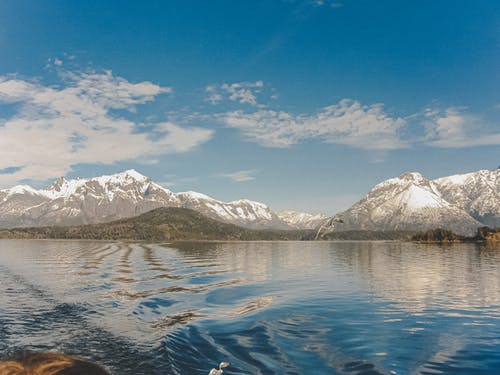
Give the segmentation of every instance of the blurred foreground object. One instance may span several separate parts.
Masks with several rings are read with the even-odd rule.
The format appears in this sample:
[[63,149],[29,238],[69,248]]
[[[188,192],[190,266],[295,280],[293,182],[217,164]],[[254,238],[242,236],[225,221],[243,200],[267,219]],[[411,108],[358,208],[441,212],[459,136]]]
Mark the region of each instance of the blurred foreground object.
[[108,372],[96,364],[62,354],[50,353],[42,353],[24,352],[14,356],[8,360],[0,361],[0,375],[110,375]]

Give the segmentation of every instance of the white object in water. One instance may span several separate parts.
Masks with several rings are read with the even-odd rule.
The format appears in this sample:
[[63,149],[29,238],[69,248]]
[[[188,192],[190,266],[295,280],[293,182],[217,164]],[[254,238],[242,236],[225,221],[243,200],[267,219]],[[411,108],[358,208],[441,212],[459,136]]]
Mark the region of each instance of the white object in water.
[[221,375],[223,372],[222,368],[228,367],[231,364],[227,362],[221,362],[219,365],[219,369],[214,368],[210,371],[208,375]]

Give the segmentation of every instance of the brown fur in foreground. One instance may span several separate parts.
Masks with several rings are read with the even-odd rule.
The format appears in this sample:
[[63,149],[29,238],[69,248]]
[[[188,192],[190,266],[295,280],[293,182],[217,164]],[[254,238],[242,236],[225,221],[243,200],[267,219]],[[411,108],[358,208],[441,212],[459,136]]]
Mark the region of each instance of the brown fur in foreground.
[[99,366],[89,362],[61,354],[49,353],[26,353],[15,356],[12,360],[0,361],[0,375],[108,375],[110,374]]

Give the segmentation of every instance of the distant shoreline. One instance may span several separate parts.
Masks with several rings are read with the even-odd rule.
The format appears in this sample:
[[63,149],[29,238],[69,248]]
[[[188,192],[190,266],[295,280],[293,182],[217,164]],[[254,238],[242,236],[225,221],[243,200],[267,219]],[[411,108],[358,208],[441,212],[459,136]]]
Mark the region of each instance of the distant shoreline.
[[414,235],[411,240],[412,242],[425,244],[427,243],[431,244],[436,243],[442,244],[467,243],[493,243],[500,242],[500,228],[479,227],[474,236],[463,236],[442,228],[433,229],[420,232]]
[[242,242],[301,241],[305,242],[314,241],[324,242],[329,241],[397,241],[421,243],[451,243],[500,241],[500,229],[479,228],[475,236],[469,237],[458,235],[448,230],[439,228],[421,232],[411,231],[371,231],[367,230],[333,231],[316,239],[316,230],[287,230],[253,229],[245,228],[212,219],[196,211],[184,208],[166,207],[153,210],[139,216],[105,223],[70,226],[54,226],[6,229],[0,230],[0,239],[76,240],[80,241],[172,243],[177,242]]

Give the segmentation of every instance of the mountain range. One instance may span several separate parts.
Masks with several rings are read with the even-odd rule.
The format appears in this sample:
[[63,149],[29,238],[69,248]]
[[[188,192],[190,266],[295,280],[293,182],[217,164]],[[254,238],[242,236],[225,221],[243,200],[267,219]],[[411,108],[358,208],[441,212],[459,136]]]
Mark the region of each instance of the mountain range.
[[101,176],[89,179],[78,178],[69,180],[62,177],[46,188],[38,190],[26,185],[19,185],[8,189],[0,190],[0,228],[26,227],[58,225],[75,225],[101,223],[136,216],[160,207],[181,207],[195,210],[210,218],[224,222],[255,229],[312,229],[321,217],[326,220],[326,216],[287,212],[282,214],[273,211],[265,204],[245,199],[229,202],[223,202],[200,193],[190,191],[186,192],[174,193],[134,170],[128,170],[117,174]]
[[451,176],[430,180],[416,172],[406,173],[396,178],[389,179],[378,184],[362,199],[347,210],[336,215],[336,230],[375,230],[379,231],[394,230],[425,230],[435,228],[444,228],[463,235],[473,235],[478,227],[485,226],[500,227],[500,169],[496,169]]
[[309,240],[313,238],[315,232],[311,230],[259,230],[246,228],[212,219],[196,211],[190,209],[177,207],[160,207],[137,216],[98,224],[55,226],[44,226],[28,228],[0,229],[0,238],[17,239],[73,239],[155,241],[153,242],[183,240],[222,240],[229,241],[268,240]]
[[224,202],[194,191],[174,193],[134,170],[87,179],[66,179],[62,177],[46,188],[38,190],[26,185],[20,185],[0,191],[0,228],[93,224],[107,222],[137,216],[159,207],[178,207],[192,209],[212,219],[252,229],[314,229],[328,222],[335,223],[335,231],[411,231],[424,230],[441,227],[465,235],[471,235],[481,226],[500,227],[500,169],[481,171],[429,180],[417,172],[408,173],[379,183],[364,197],[349,209],[334,216],[335,221],[325,215],[316,215],[293,211],[273,211],[265,204],[245,199],[229,202]]

